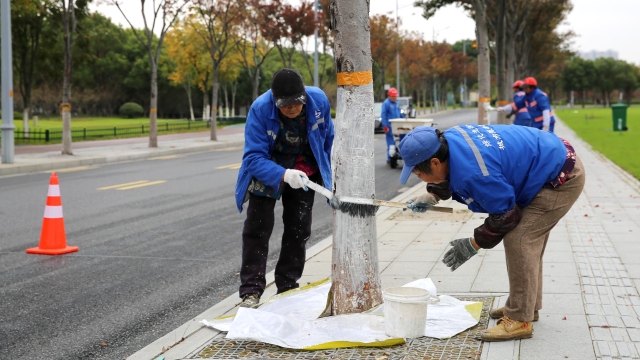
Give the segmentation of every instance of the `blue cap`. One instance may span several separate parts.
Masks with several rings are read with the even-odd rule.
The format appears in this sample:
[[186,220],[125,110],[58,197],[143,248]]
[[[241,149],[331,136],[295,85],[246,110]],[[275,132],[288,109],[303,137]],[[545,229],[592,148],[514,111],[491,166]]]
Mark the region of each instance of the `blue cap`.
[[440,148],[441,144],[436,133],[436,128],[424,126],[420,126],[415,128],[404,137],[400,143],[399,148],[401,156],[404,162],[404,166],[400,178],[400,183],[405,184],[412,172],[415,166],[424,161],[431,158],[437,151]]

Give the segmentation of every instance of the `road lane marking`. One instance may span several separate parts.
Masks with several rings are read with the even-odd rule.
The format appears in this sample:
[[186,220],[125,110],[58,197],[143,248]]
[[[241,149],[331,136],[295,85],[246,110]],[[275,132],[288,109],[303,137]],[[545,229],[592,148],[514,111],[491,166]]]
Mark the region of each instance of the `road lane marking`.
[[217,149],[211,150],[214,151],[231,151],[240,150],[244,148],[243,146],[238,146],[236,147],[232,147]]
[[242,163],[234,163],[236,164],[231,164],[217,167],[214,169],[225,169],[236,170],[240,168]]
[[142,181],[137,181],[133,182],[120,184],[116,185],[108,186],[99,188],[96,190],[106,190],[129,186],[148,182],[147,180],[140,180]]
[[83,166],[77,167],[67,168],[56,170],[43,171],[42,173],[47,173],[49,174],[53,172],[59,173],[63,173],[79,171],[85,170],[96,169],[100,167],[101,166],[89,165],[87,166]]
[[181,158],[187,156],[186,154],[180,154],[182,155],[177,154],[175,155],[171,155],[156,157],[147,159],[150,160],[165,160]]
[[160,181],[156,181],[148,182],[136,185],[133,185],[125,187],[121,187],[114,189],[117,190],[127,190],[134,189],[142,187],[160,184],[167,182],[164,180],[158,180]]

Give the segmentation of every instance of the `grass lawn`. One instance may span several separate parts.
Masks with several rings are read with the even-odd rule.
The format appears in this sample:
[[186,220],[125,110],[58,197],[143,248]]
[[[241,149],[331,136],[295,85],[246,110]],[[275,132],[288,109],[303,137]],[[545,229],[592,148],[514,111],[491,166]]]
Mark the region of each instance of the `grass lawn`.
[[608,108],[579,108],[560,110],[554,110],[555,114],[596,150],[602,153],[615,163],[640,180],[640,107],[633,106],[627,109],[627,123],[628,131],[613,131],[612,109]]
[[[108,127],[128,125],[138,125],[149,124],[149,117],[143,118],[125,119],[117,117],[110,118],[106,117],[72,117],[71,122],[73,128],[96,127]],[[39,119],[37,128],[48,129],[54,129],[62,128],[62,118],[54,118],[48,119],[42,118]],[[24,128],[23,120],[14,119],[15,128]],[[174,121],[176,120],[158,119],[158,124]],[[33,128],[33,120],[29,121],[30,128]]]

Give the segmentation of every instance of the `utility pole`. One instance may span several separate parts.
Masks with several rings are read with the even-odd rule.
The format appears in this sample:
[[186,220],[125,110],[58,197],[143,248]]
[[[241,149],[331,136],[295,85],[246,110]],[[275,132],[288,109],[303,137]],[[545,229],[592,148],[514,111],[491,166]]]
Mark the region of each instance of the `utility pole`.
[[314,30],[314,86],[319,88],[319,81],[318,66],[319,62],[318,57],[318,15],[319,5],[318,0],[315,0],[314,11],[314,23],[315,21]]
[[[463,84],[464,91],[463,96],[461,100],[463,104],[463,107],[467,108],[467,97],[468,91],[467,87],[466,70],[466,60],[464,61],[463,70],[464,77],[463,82],[464,86]],[[466,57],[466,42],[467,41],[463,40],[463,56]]]
[[400,65],[399,44],[399,39],[400,35],[399,34],[398,13],[398,0],[396,0],[396,87],[400,96],[402,96],[401,92],[400,79]]
[[12,54],[10,4],[10,0],[0,0],[1,45],[1,67],[2,79],[1,83],[2,99],[2,123],[0,126],[2,133],[2,153],[1,155],[3,164],[10,164],[14,163],[14,131],[15,127],[13,121],[13,103]]

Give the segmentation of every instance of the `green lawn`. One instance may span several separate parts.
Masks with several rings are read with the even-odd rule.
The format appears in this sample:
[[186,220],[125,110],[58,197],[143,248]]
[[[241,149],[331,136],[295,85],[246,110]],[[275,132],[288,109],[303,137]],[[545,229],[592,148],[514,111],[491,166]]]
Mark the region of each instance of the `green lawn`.
[[562,110],[554,110],[555,114],[596,150],[600,152],[640,180],[640,107],[633,106],[627,109],[627,123],[628,131],[613,131],[612,109],[608,108],[578,108]]
[[[128,125],[138,125],[149,124],[149,117],[143,118],[126,119],[114,117],[115,118],[99,117],[72,117],[71,123],[73,128],[96,127],[108,127]],[[61,118],[47,120],[42,117],[38,122],[37,128],[47,129],[62,128],[62,122]],[[23,120],[14,119],[14,125],[18,128],[23,128]],[[176,120],[158,119],[158,124],[174,121]],[[34,127],[33,119],[29,121],[30,128]]]

